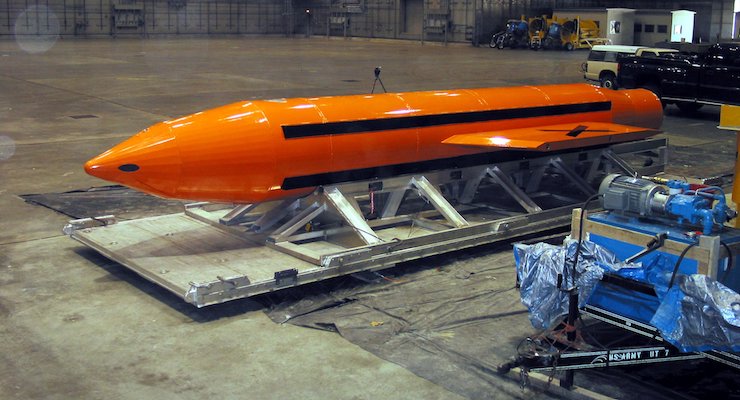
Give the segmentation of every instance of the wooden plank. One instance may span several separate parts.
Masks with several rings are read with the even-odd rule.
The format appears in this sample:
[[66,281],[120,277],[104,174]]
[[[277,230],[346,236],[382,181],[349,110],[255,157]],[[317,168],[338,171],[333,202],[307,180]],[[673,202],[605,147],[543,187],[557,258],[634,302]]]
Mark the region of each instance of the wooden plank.
[[[644,247],[653,237],[652,235],[641,233],[595,221],[589,220],[586,215],[583,226],[585,232]],[[686,253],[685,257],[696,260],[698,264],[698,273],[703,274],[709,274],[710,250],[699,246],[695,246]],[[660,251],[677,256],[681,254],[688,245],[685,243],[667,239]],[[572,214],[571,237],[577,240],[579,229],[579,222],[581,213],[581,209],[574,209]]]
[[316,265],[320,265],[320,259],[321,253],[316,252],[308,249],[306,245],[300,245],[289,242],[282,242],[276,243],[268,242],[267,245],[268,246],[286,254]]
[[[604,394],[595,392],[575,385],[570,389],[566,389],[560,386],[560,380],[556,377],[550,377],[542,373],[529,371],[527,374],[529,378],[529,384],[541,391],[553,393],[557,396],[574,400],[612,400],[615,399]],[[521,368],[517,367],[508,372],[507,376],[512,379],[517,380],[521,380]]]
[[[581,208],[576,208],[572,210],[571,227],[571,239],[578,240],[580,229],[580,222],[581,216],[585,211]],[[585,214],[583,218],[587,218],[589,214]]]

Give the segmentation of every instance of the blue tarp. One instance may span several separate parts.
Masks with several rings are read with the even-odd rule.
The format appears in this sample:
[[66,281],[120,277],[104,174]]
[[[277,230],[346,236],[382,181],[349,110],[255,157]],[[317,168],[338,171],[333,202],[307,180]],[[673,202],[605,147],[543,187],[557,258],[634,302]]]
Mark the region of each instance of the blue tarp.
[[[577,241],[570,241],[565,247],[552,245],[545,243],[538,243],[533,245],[515,244],[514,251],[522,303],[528,308],[530,321],[535,328],[545,329],[554,323],[568,311],[568,288],[573,287],[572,272],[572,264],[577,245]],[[579,306],[584,306],[596,284],[602,277],[605,270],[611,270],[610,266],[618,263],[614,254],[602,247],[584,240],[578,262],[576,283],[579,291]],[[557,286],[558,275],[562,276],[560,290]],[[567,268],[565,261],[568,256]]]
[[674,285],[663,298],[657,310],[650,323],[658,329],[666,340],[684,352],[713,350],[734,351],[740,351],[740,295],[727,287],[705,275],[695,274],[679,277]]
[[[623,264],[610,250],[584,239],[577,269],[577,283],[579,294],[579,306],[593,304],[612,312],[648,323],[656,327],[667,341],[685,352],[711,350],[740,351],[740,295],[732,290],[704,275],[678,275],[672,288],[668,288],[674,264],[661,255],[651,259],[649,264]],[[514,251],[522,303],[528,308],[531,323],[535,328],[544,329],[561,320],[568,310],[568,288],[572,286],[572,264],[577,245],[577,241],[567,240],[561,247],[539,242],[533,245],[515,244]],[[635,292],[629,289],[598,284],[606,272],[651,285],[658,297]],[[558,274],[562,276],[562,288],[557,288]]]

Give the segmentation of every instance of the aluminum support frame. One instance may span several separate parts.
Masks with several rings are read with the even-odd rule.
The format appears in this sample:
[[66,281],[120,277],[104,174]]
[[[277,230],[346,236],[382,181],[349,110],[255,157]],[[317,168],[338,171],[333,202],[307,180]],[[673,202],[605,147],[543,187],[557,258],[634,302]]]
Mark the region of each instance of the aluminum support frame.
[[[266,234],[268,245],[292,254],[301,253],[300,248],[308,249],[307,242],[321,240],[336,244],[342,254],[349,248],[378,245],[398,238],[383,234],[387,228],[410,225],[406,238],[436,234],[452,229],[461,229],[478,223],[469,221],[465,215],[472,209],[487,209],[491,216],[482,217],[484,221],[495,221],[515,217],[521,213],[536,214],[545,211],[537,200],[544,197],[564,203],[577,202],[571,193],[561,194],[543,191],[544,178],[556,171],[579,192],[589,196],[596,192],[593,183],[599,175],[616,168],[626,173],[636,173],[635,168],[621,158],[620,154],[640,154],[658,158],[658,166],[665,164],[665,139],[652,140],[615,145],[609,147],[555,155],[544,153],[542,157],[452,170],[431,171],[422,175],[414,175],[321,187],[307,198],[286,200],[278,204],[272,204],[264,214],[249,218],[248,214],[256,209],[254,205],[239,206],[220,219],[223,224],[238,230],[240,224],[246,227],[245,231]],[[499,187],[494,196],[499,199],[512,199],[523,209],[519,211],[489,201],[472,203],[482,187]],[[408,212],[413,208],[407,205],[419,198],[432,208],[422,212]],[[326,258],[308,250],[303,258],[324,265]],[[368,201],[372,211],[367,211]]]
[[[361,271],[371,271],[389,267],[398,263],[566,227],[570,224],[572,209],[581,203],[571,195],[581,192],[567,176],[579,177],[582,186],[594,185],[607,169],[619,168],[603,154],[607,149],[620,157],[650,158],[651,164],[637,160],[635,167],[642,176],[660,171],[665,164],[666,139],[651,139],[599,148],[588,148],[558,154],[524,155],[489,165],[465,167],[341,184],[319,188],[307,197],[254,205],[198,204],[186,206],[184,213],[133,220],[117,223],[110,217],[71,221],[65,233],[199,307],[215,304]],[[566,168],[559,169],[551,163],[558,158]]]

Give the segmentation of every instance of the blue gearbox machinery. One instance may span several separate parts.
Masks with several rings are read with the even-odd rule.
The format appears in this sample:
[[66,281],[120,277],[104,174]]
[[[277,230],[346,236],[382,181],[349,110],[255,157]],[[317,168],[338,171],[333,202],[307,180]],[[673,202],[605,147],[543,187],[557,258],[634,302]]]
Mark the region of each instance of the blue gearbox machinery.
[[[517,356],[513,362],[501,365],[499,371],[507,372],[512,365],[535,371],[572,370],[679,360],[702,355],[740,369],[740,268],[733,268],[733,260],[740,252],[740,230],[721,226],[737,214],[727,206],[723,191],[718,187],[694,185],[678,180],[671,181],[611,174],[605,178],[599,189],[606,212],[587,212],[589,199],[581,210],[574,210],[571,235],[561,247],[539,242],[533,245],[516,244],[514,252],[522,302],[528,309],[533,327],[546,330],[541,337],[527,340],[527,346],[517,348]],[[590,334],[578,336],[576,331],[587,327],[579,323],[579,313],[624,329],[624,336],[604,346]],[[564,383],[572,384],[572,376],[565,375]],[[562,282],[573,282],[564,291]]]
[[599,188],[599,194],[603,196],[603,206],[608,212],[587,214],[581,229],[590,242],[608,250],[621,262],[628,263],[629,267],[615,266],[606,271],[586,301],[587,307],[654,327],[673,345],[685,351],[716,349],[738,351],[740,347],[740,327],[736,305],[740,288],[740,268],[733,268],[734,260],[740,252],[740,230],[724,227],[724,223],[736,216],[736,212],[728,207],[722,188],[713,186],[693,185],[681,180],[667,180],[656,178],[640,178],[614,174],[606,177]]
[[704,235],[710,235],[715,224],[721,226],[726,222],[736,216],[736,212],[727,206],[724,193],[721,188],[713,186],[693,187],[687,182],[679,180],[663,180],[665,185],[659,184],[654,181],[617,174],[612,174],[604,178],[598,192],[603,196],[604,209],[627,214],[673,220],[679,225],[687,223],[700,226]]

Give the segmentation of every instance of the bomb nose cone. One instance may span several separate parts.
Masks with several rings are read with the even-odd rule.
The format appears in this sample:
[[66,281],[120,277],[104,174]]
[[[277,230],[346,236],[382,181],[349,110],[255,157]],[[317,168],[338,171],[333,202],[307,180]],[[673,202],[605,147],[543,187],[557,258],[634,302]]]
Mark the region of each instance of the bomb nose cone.
[[181,159],[175,136],[168,125],[160,123],[143,131],[103,153],[85,163],[84,168],[87,174],[106,180],[114,182],[149,193],[164,197],[172,197],[176,195],[181,173]]

